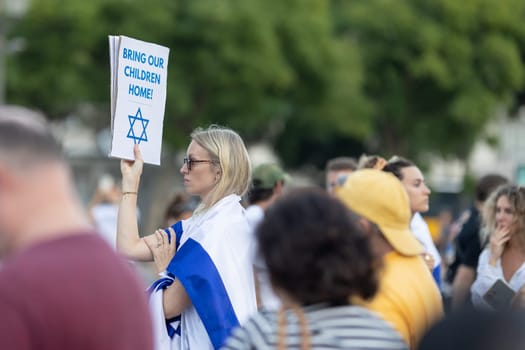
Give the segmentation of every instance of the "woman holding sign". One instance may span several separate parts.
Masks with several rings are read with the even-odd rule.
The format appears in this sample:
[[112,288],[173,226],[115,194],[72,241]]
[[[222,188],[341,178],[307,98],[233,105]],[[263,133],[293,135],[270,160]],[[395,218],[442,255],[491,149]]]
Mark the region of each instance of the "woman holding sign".
[[472,302],[476,307],[489,308],[509,307],[514,292],[518,291],[525,283],[525,188],[514,185],[504,185],[495,190],[486,201],[483,214],[484,228],[490,235],[488,245],[480,256],[478,266],[476,279],[471,288]]
[[239,202],[248,187],[250,176],[250,160],[244,144],[239,135],[230,129],[213,126],[207,129],[197,129],[193,132],[181,170],[186,191],[201,198],[201,203],[191,218],[178,222],[166,230],[157,230],[154,234],[139,239],[136,213],[138,188],[143,166],[142,154],[136,144],[134,149],[135,161],[121,161],[122,183],[123,196],[120,205],[117,233],[117,248],[132,259],[146,261],[154,260],[162,276],[150,289],[151,293],[150,301],[155,325],[157,349],[216,349],[220,347],[231,331],[256,311],[256,305],[252,266],[252,241],[243,208]]

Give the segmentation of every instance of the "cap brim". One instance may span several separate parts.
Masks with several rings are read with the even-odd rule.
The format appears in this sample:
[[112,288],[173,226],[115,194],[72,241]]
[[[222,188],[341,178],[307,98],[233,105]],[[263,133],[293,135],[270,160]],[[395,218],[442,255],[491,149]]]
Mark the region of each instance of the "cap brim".
[[424,249],[422,245],[414,236],[411,231],[407,228],[401,229],[397,229],[389,227],[380,226],[381,231],[387,240],[393,247],[396,251],[403,255],[408,256],[415,256],[423,253]]

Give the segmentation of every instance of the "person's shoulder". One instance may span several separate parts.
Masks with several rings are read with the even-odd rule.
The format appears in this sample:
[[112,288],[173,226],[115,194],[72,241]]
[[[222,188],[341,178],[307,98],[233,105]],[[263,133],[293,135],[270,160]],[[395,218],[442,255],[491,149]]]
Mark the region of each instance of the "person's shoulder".
[[402,288],[403,289],[408,288],[404,285],[411,284],[418,285],[418,289],[435,288],[435,282],[431,275],[428,272],[428,268],[425,264],[420,256],[405,256],[396,252],[392,252],[384,256],[384,269],[381,275],[381,283],[388,285],[396,289]]
[[223,205],[215,208],[210,208],[214,212],[209,213],[209,217],[203,222],[202,227],[206,227],[206,231],[212,230],[216,232],[228,232],[234,230],[237,232],[242,231],[249,232],[249,223],[246,216],[246,211],[239,202],[233,201],[230,200]]
[[246,215],[248,216],[252,216],[256,217],[264,215],[264,211],[260,206],[256,205],[249,205],[245,210]]
[[[381,349],[385,348],[394,349],[408,349],[401,336],[394,328],[394,327],[375,311],[364,306],[356,305],[343,305],[345,306],[328,307],[317,310],[308,314],[312,324],[313,332],[320,335],[315,340],[318,344],[323,343],[337,344],[342,349],[354,348],[356,343],[360,343],[364,348],[371,349]],[[356,328],[360,332],[347,332],[344,330],[355,330]]]
[[264,217],[264,211],[260,206],[256,205],[252,205],[245,209],[245,215],[248,222],[252,228],[255,228],[257,224],[261,222]]
[[479,264],[488,263],[490,256],[490,250],[487,248],[482,250],[479,256]]
[[[276,333],[277,321],[276,313],[274,312],[264,310],[255,314],[240,327],[235,328],[222,349],[225,350],[261,348],[269,346],[269,344],[259,344],[265,340],[268,340],[269,336]],[[264,334],[264,338],[260,336]]]

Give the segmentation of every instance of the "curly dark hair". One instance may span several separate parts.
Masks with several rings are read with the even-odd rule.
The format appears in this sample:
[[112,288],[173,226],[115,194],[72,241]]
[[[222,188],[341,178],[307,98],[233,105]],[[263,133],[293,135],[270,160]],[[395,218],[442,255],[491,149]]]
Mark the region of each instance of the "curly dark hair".
[[367,300],[376,293],[378,286],[377,273],[381,262],[373,256],[367,235],[357,227],[353,214],[338,200],[319,188],[304,188],[291,191],[279,199],[267,209],[264,219],[258,227],[256,232],[260,252],[266,263],[272,284],[285,292],[297,302],[303,305],[325,302],[335,305],[348,304],[351,296],[357,296]]

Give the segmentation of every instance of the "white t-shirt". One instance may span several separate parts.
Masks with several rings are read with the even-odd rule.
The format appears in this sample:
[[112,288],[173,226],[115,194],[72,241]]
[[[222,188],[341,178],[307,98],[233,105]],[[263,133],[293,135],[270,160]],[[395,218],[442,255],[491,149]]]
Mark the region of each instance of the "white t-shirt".
[[116,204],[103,203],[95,206],[91,209],[91,213],[96,225],[97,230],[113,249],[116,249],[116,236],[117,224],[118,210],[119,206]]
[[434,243],[430,232],[427,224],[424,220],[420,213],[415,213],[412,218],[410,225],[410,229],[415,237],[424,247],[426,252],[432,256],[434,260],[434,268],[441,265],[441,256],[438,251]]
[[[102,203],[98,204],[91,208],[91,214],[95,223],[97,230],[101,235],[109,244],[116,251],[116,245],[117,225],[119,205],[117,204],[106,203]],[[137,207],[137,219],[140,219],[140,212]]]
[[[253,264],[259,288],[258,291],[258,296],[263,309],[274,311],[279,309],[281,305],[280,299],[275,294],[271,285],[268,272],[265,264],[257,249],[256,248],[254,254]],[[264,219],[264,211],[259,205],[251,205],[245,211],[252,233],[253,239],[255,243],[254,246],[256,247],[256,242],[255,231],[258,224]]]
[[479,308],[486,309],[493,309],[484,301],[483,297],[493,284],[499,279],[506,283],[508,286],[516,292],[525,284],[525,262],[520,266],[512,276],[509,281],[506,281],[503,272],[501,265],[501,259],[497,259],[496,266],[491,266],[489,263],[490,253],[490,249],[485,249],[480,255],[478,263],[476,280],[474,282],[471,287],[471,297],[473,305]]

